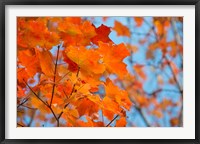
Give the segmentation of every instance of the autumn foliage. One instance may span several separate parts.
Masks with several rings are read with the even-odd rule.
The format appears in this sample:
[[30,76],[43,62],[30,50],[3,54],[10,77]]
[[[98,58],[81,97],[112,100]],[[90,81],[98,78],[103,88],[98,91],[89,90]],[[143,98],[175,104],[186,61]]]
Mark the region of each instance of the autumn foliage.
[[[115,127],[138,126],[182,126],[182,114],[183,92],[182,85],[183,63],[182,58],[183,54],[182,39],[182,26],[183,20],[179,17],[154,17],[150,19],[143,17],[125,17],[126,24],[122,22],[125,20],[117,20],[112,17],[103,17],[97,26],[97,18],[87,17],[17,17],[17,125],[20,127],[44,127],[48,126],[63,127]],[[157,86],[145,86],[149,81]],[[113,26],[108,26],[109,21],[113,21]],[[111,37],[111,33],[115,33],[115,38]],[[124,39],[119,42],[117,38]],[[143,60],[139,59],[144,56]],[[138,120],[133,120],[138,117]]]

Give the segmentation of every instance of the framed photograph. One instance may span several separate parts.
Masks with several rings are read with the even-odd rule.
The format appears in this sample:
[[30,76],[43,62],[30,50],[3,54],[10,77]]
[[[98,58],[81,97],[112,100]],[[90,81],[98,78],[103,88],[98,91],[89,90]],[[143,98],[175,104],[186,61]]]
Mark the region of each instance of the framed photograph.
[[150,0],[117,1],[87,0],[82,1],[74,0],[60,0],[56,1],[50,0],[6,0],[1,2],[0,33],[1,53],[1,76],[0,123],[1,143],[103,143],[169,143],[173,144],[177,143],[194,144],[199,143],[199,102],[198,93],[195,89],[198,81],[198,76],[195,76],[195,64],[197,73],[198,63],[200,4],[199,0],[176,0],[164,1]]

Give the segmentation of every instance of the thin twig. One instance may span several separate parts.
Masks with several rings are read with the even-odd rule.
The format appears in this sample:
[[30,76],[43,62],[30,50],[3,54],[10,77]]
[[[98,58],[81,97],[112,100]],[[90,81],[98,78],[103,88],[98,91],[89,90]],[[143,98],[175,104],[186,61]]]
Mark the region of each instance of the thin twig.
[[52,90],[52,94],[50,102],[50,107],[51,107],[54,95],[55,88],[56,84],[55,81],[56,83],[56,79],[57,65],[59,53],[60,45],[58,45],[58,50],[56,60],[54,72],[53,84],[54,82]]
[[183,91],[181,87],[175,74],[169,61],[166,56],[164,57],[167,62],[168,66],[169,66],[170,70],[172,73],[173,78],[176,83],[176,84],[178,88],[182,95]]
[[159,38],[155,29],[155,27],[150,25],[148,21],[147,23],[147,20],[144,19],[144,22],[151,28],[151,32],[152,30],[154,34],[157,42],[159,41]]
[[31,91],[42,103],[48,107],[50,106],[40,98],[32,89],[26,82],[24,79],[23,80],[27,86],[28,86]]
[[141,108],[140,108],[137,106],[135,107],[141,116],[144,121],[144,123],[148,126],[146,127],[151,127],[151,125],[147,120],[142,111]]
[[[69,98],[70,98],[74,91],[76,84],[75,82],[73,85],[73,86],[72,90],[69,96]],[[79,67],[76,75],[77,79],[79,74],[80,68],[81,67]],[[59,120],[63,113],[63,111],[59,114],[58,119]],[[70,103],[69,101],[64,107],[64,110]]]
[[180,84],[176,76],[174,71],[173,70],[169,60],[167,58],[165,54],[163,57],[166,61],[169,68],[172,74],[173,78],[173,80],[174,80],[179,91],[181,95],[181,100],[182,104],[181,102],[181,108],[179,114],[178,118],[179,116],[179,126],[182,126],[182,119],[183,115],[182,117],[183,107],[183,89]]
[[165,58],[166,60],[171,72],[172,72],[173,78],[181,94],[181,99],[182,103],[181,104],[181,108],[179,114],[179,126],[180,126],[184,125],[182,124],[182,120],[183,114],[182,116],[183,110],[183,89],[181,87],[181,85],[180,85],[178,80],[172,68],[170,63],[166,57]]
[[50,107],[52,106],[48,106],[52,113],[57,122],[57,127],[59,127],[59,120],[55,114],[52,108]]
[[[58,119],[60,119],[61,115],[62,117],[63,112],[63,111],[59,114]],[[67,103],[64,107],[64,110],[69,104],[71,103]]]
[[63,77],[59,79],[56,83],[60,82],[63,78],[69,74],[71,72],[67,72]]
[[104,124],[104,117],[103,110],[101,108],[102,114],[102,121]]
[[28,101],[29,97],[27,99],[23,100],[23,102],[18,105],[17,108],[18,108],[24,104]]
[[57,122],[57,126],[59,126],[59,120],[56,116],[53,110],[50,105],[49,105],[42,100],[32,89],[25,81],[24,79],[24,81],[25,83],[36,97],[45,105],[50,109],[53,115]]
[[147,95],[156,95],[157,93],[164,92],[170,92],[177,93],[181,93],[181,91],[174,90],[172,89],[173,90],[167,89],[163,89],[161,88],[154,91],[155,92],[150,93],[143,91],[143,93],[145,93]]
[[26,127],[24,125],[17,123],[17,125],[21,126],[22,127]]
[[37,108],[33,108],[25,105],[20,105],[23,107],[25,107],[32,110],[37,110]]
[[66,93],[64,89],[63,92],[67,99],[69,98]]
[[30,122],[28,123],[27,127],[30,127],[33,121],[36,111],[33,111]]
[[116,115],[106,126],[106,127],[110,126],[113,121],[118,118],[119,115]]

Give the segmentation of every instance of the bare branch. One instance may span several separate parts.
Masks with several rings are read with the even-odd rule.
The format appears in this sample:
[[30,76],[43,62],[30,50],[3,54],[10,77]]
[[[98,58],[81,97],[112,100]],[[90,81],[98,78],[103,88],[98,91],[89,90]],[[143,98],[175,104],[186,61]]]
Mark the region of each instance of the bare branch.
[[105,126],[108,127],[112,124],[113,121],[117,119],[119,115],[117,115]]
[[18,108],[24,104],[28,101],[29,97],[27,99],[23,100],[23,102],[18,105],[17,108]]
[[26,127],[25,126],[19,123],[16,124],[20,126],[22,127]]
[[42,103],[48,107],[50,106],[40,98],[32,89],[24,79],[23,80],[28,87],[32,92]]

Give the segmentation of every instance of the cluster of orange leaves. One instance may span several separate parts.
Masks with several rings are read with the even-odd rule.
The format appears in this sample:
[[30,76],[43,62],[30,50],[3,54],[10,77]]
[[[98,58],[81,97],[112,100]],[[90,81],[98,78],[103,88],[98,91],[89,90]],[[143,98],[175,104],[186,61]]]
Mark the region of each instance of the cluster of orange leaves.
[[[100,117],[99,112],[110,121],[117,115],[120,115],[116,122],[116,126],[126,126],[126,111],[131,109],[132,104],[128,96],[128,93],[117,86],[109,79],[109,74],[115,74],[119,77],[122,78],[127,75],[126,65],[122,60],[131,54],[124,43],[117,45],[110,40],[109,35],[111,31],[111,28],[103,25],[97,28],[89,21],[76,17],[59,18],[55,17],[28,18],[20,17],[17,20],[17,86],[18,106],[26,99],[28,99],[25,105],[38,110],[40,114],[34,118],[40,121],[47,121],[47,114],[52,114],[52,110],[55,115],[50,118],[50,123],[55,124],[57,118],[65,120],[59,125],[64,126],[106,126],[104,119]],[[105,90],[105,94],[101,97],[99,93],[99,86],[103,86]],[[21,124],[24,115],[19,112],[17,117],[21,119]],[[116,27],[116,31],[120,30],[121,25],[117,22]],[[124,33],[119,31],[119,35],[123,34],[124,35],[130,36],[130,33]],[[103,76],[107,79],[105,82],[99,80]],[[55,55],[51,51],[55,46],[56,48]],[[81,116],[86,116],[86,121],[81,120]],[[27,113],[30,117],[31,112]],[[42,125],[37,123],[36,125],[40,126]],[[47,104],[45,105],[42,101],[43,101]]]
[[[156,94],[149,98],[143,89],[143,84],[148,78],[145,72],[145,65],[139,64],[133,64],[132,67],[135,73],[134,76],[127,72],[127,65],[122,61],[127,57],[138,52],[138,47],[129,43],[125,44],[123,43],[116,45],[109,37],[110,31],[115,31],[117,36],[121,36],[131,38],[132,34],[130,28],[118,21],[114,21],[114,27],[112,28],[102,24],[98,27],[94,26],[91,21],[78,17],[42,17],[38,18],[34,17],[19,17],[17,20],[17,98],[17,102],[20,107],[26,106],[29,109],[25,113],[32,118],[32,108],[40,112],[33,118],[37,126],[42,126],[42,122],[47,121],[56,127],[56,120],[60,126],[80,126],[84,127],[89,126],[97,127],[110,126],[108,123],[113,121],[112,126],[123,127],[127,125],[127,112],[134,106],[140,109],[147,109],[150,105],[154,104],[154,109],[147,112],[159,118],[163,118],[163,112],[169,107],[174,107],[181,104],[175,103],[168,99],[164,99],[161,103],[157,101]],[[171,18],[154,17],[153,20],[154,27],[139,44],[143,45],[148,39],[153,30],[157,40],[149,45],[146,54],[146,60],[153,59],[155,50],[160,49],[163,55],[168,54],[172,57],[176,57],[178,53],[182,54],[183,50],[182,45],[175,40],[167,42],[167,32],[171,25]],[[164,61],[161,67],[163,69],[167,66],[171,66],[173,73],[178,75],[181,71],[173,61]],[[136,29],[143,26],[145,20],[141,17],[134,17],[135,25]],[[171,126],[177,126],[180,120],[176,117],[170,120]],[[18,113],[19,122],[23,123],[24,114],[20,110]],[[162,76],[158,74],[158,83],[163,86],[164,83]],[[117,75],[117,79],[112,81],[109,77],[112,74]],[[176,85],[173,76],[169,81],[170,84]],[[107,21],[108,17],[103,17],[103,21]],[[182,18],[178,18],[178,21],[182,21]],[[25,101],[27,102],[23,105],[20,105]],[[102,76],[106,80],[101,80]],[[119,82],[120,86],[115,84]],[[51,116],[49,119],[49,113]]]

